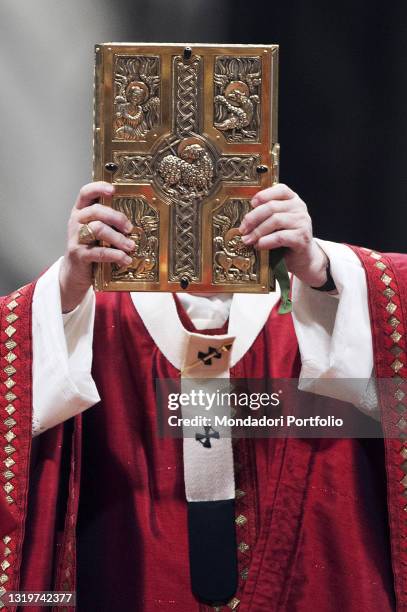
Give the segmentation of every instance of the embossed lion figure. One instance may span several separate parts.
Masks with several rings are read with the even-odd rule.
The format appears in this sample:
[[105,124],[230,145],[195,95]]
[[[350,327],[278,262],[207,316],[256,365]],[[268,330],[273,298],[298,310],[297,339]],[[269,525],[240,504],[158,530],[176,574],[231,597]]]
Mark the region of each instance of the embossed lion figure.
[[166,155],[160,162],[158,166],[158,171],[164,182],[164,188],[171,193],[179,193],[195,197],[206,195],[209,191],[213,181],[213,162],[202,144],[195,142],[184,142],[179,143],[178,151],[178,155]]
[[215,262],[222,277],[226,280],[240,280],[245,281],[256,280],[256,275],[254,271],[255,257],[253,247],[247,246],[242,242],[240,231],[236,228],[232,228],[225,233],[224,236],[219,236],[214,239],[214,243],[218,249],[215,254]]

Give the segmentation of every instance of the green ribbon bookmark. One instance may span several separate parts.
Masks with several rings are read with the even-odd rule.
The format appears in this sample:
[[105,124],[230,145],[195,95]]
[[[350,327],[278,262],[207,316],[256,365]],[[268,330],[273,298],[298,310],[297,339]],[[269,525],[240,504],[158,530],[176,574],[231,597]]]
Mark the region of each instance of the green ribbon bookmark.
[[292,302],[290,298],[290,280],[284,258],[285,248],[279,248],[269,251],[269,262],[275,279],[279,285],[281,293],[281,303],[278,312],[281,314],[286,314],[292,312]]

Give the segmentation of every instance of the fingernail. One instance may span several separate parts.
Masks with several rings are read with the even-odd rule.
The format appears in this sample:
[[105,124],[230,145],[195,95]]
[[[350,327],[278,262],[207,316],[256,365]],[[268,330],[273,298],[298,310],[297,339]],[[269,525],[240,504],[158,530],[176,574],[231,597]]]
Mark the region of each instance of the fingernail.
[[244,234],[246,230],[246,226],[247,227],[245,222],[242,222],[239,228],[238,228],[241,233]]
[[128,256],[125,256],[124,261],[126,265],[130,265],[128,264],[132,263],[132,258]]
[[252,236],[249,234],[242,237],[242,241],[246,244],[250,244],[253,240]]
[[104,189],[107,194],[112,194],[114,191],[114,187],[111,185],[106,185]]
[[257,197],[253,197],[251,200],[251,204],[252,206],[256,206],[258,202],[258,198]]
[[125,231],[128,233],[130,233],[133,227],[133,226],[131,222],[127,222],[125,227]]
[[126,240],[125,245],[126,243],[126,248],[130,250],[133,250],[135,246],[135,243],[131,240]]

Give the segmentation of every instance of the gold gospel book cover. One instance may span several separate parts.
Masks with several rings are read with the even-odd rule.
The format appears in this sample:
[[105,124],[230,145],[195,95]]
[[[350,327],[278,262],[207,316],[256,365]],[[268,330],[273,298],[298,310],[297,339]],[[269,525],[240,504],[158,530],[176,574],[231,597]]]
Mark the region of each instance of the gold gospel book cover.
[[219,292],[269,292],[271,283],[268,254],[243,244],[238,228],[244,216],[250,209],[250,200],[257,191],[278,181],[279,146],[277,140],[278,45],[211,45],[124,43],[96,44],[94,148],[94,179],[112,182],[115,187],[114,198],[105,198],[104,203],[124,213],[133,225],[131,237],[135,244],[130,266],[101,263],[96,267],[95,286],[97,290],[170,291],[185,290]]

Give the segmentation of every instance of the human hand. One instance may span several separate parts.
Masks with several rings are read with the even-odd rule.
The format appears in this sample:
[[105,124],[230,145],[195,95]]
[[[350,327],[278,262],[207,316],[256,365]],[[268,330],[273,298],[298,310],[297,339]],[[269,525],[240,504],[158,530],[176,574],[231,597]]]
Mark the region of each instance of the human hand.
[[[133,226],[124,214],[97,202],[102,197],[109,197],[113,195],[115,189],[109,183],[100,181],[87,184],[81,188],[69,219],[66,251],[61,266],[59,279],[60,283],[62,309],[64,313],[71,311],[81,302],[92,282],[92,263],[97,262],[115,263],[121,266],[130,264],[132,260],[127,253],[134,251],[134,242],[124,235],[130,233]],[[93,244],[87,245],[79,244],[79,231],[82,225],[88,225],[97,240],[102,240],[111,246],[105,247],[97,246]]]
[[313,287],[320,287],[327,281],[326,269],[328,262],[328,257],[313,238],[312,223],[306,205],[294,191],[284,184],[278,184],[257,193],[251,200],[253,210],[246,214],[239,228],[242,234],[242,241],[247,245],[252,245],[256,248],[268,250],[285,247],[285,259],[288,270],[294,274],[303,282]]

